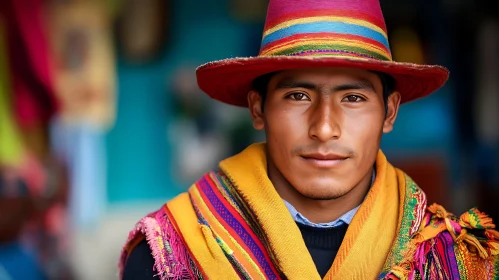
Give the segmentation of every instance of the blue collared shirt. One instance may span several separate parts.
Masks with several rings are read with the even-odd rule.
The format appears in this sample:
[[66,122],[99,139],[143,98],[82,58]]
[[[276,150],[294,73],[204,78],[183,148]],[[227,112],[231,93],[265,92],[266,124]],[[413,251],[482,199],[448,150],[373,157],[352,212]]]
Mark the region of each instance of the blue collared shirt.
[[[295,222],[305,225],[313,227],[322,228],[327,228],[336,227],[340,226],[344,224],[350,224],[354,216],[360,207],[360,205],[347,212],[337,219],[333,221],[326,223],[314,223],[310,221],[300,213],[296,209],[296,208],[287,201],[283,200],[291,215],[294,218]],[[373,173],[371,181],[371,187],[374,182],[376,175],[375,169],[373,169]]]
[[296,209],[296,208],[286,201],[284,201],[289,211],[296,222],[305,225],[313,227],[322,228],[328,228],[341,226],[343,224],[348,224],[352,221],[353,217],[359,209],[360,205],[349,211],[337,219],[331,222],[325,223],[314,223],[310,221],[300,213]]

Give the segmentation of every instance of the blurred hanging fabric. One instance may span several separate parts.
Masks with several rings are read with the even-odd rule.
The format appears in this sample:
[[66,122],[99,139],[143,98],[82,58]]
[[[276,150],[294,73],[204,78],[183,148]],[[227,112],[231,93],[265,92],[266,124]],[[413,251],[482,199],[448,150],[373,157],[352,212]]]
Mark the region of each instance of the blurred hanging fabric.
[[0,177],[3,187],[0,193],[1,215],[0,220],[7,222],[1,226],[2,234],[7,232],[8,239],[4,237],[0,251],[0,272],[13,279],[70,279],[70,271],[67,259],[67,237],[64,172],[61,163],[53,159],[50,151],[48,135],[49,123],[58,111],[59,103],[54,90],[52,65],[44,19],[44,0],[6,0],[0,2],[0,17],[2,24],[0,63],[0,144]]
[[49,62],[50,60],[47,39],[42,18],[42,10],[43,6],[41,0],[25,0],[21,1],[9,0],[1,1],[0,10],[5,21],[6,34],[9,53],[10,70],[12,73],[12,87],[14,92],[13,99],[14,108],[19,122],[22,127],[30,126],[48,122],[51,117],[57,111],[57,100],[54,94],[52,79]]
[[97,225],[106,201],[105,150],[105,133],[114,124],[115,112],[116,78],[114,52],[112,41],[111,28],[112,11],[107,7],[108,1],[47,1],[47,23],[50,36],[49,43],[54,60],[54,71],[55,93],[60,101],[60,112],[51,124],[51,144],[55,153],[67,163],[70,176],[71,193],[70,197],[71,223],[77,228],[91,228]]
[[107,1],[83,0],[75,0],[71,1],[47,1],[47,21],[50,51],[53,57],[55,94],[60,101],[60,111],[57,118],[64,123],[73,124],[86,123],[105,131],[113,125],[115,120],[116,92],[116,81],[115,58],[112,40],[112,17],[113,13],[107,5]]
[[[109,1],[89,0],[74,0],[70,1],[47,1],[46,14],[49,38],[49,47],[53,60],[55,94],[60,101],[60,111],[51,123],[50,132],[51,145],[54,155],[65,163],[68,173],[69,192],[68,197],[68,211],[71,240],[70,245],[71,256],[69,257],[76,279],[102,279],[101,272],[102,261],[98,258],[89,258],[95,248],[87,242],[98,229],[105,211],[107,200],[106,184],[107,178],[105,139],[107,131],[114,125],[116,114],[116,78],[114,46],[112,40],[112,25],[113,13]],[[88,267],[96,268],[91,270],[85,269]]]
[[9,78],[8,62],[4,26],[3,22],[0,22],[0,165],[12,165],[16,166],[20,165],[23,152],[23,149],[21,143],[21,136],[20,136],[11,105],[12,99]]

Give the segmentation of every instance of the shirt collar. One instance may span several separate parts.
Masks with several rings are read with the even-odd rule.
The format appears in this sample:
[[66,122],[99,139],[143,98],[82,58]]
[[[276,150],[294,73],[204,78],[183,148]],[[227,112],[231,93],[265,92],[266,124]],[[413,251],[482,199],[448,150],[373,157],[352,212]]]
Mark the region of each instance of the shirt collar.
[[[345,224],[349,225],[351,222],[354,216],[360,207],[360,205],[354,208],[347,212],[337,219],[333,221],[326,223],[314,223],[310,221],[300,213],[296,209],[295,207],[285,200],[283,200],[295,222],[305,225],[318,228],[326,228],[337,227]],[[371,187],[374,182],[376,175],[375,168],[373,170],[371,181]]]

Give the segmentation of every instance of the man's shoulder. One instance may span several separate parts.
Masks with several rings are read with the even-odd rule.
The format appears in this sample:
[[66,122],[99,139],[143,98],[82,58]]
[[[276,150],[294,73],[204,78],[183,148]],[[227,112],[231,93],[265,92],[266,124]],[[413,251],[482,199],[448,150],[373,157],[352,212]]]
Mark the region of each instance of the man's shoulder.
[[168,200],[155,210],[146,215],[137,222],[132,230],[129,232],[128,243],[136,239],[140,239],[149,235],[161,235],[168,230],[175,229],[178,227],[176,220],[182,218],[188,214],[194,214],[194,212],[189,196],[188,192],[182,192],[173,198]]
[[148,214],[138,221],[134,227],[130,232],[127,240],[122,250],[119,265],[121,275],[123,275],[125,269],[131,256],[135,256],[139,258],[148,254],[137,254],[137,249],[143,253],[146,247],[148,253],[154,257],[154,265],[155,269],[163,274],[167,275],[170,268],[174,266],[181,267],[186,271],[190,273],[197,270],[191,267],[191,263],[186,256],[189,256],[188,250],[183,237],[183,230],[188,232],[189,223],[195,215],[188,193],[185,192],[168,201],[156,210]]
[[122,276],[122,280],[131,279],[159,279],[159,278],[155,271],[155,261],[153,257],[152,252],[146,240],[142,239],[133,249],[127,259],[123,269]]

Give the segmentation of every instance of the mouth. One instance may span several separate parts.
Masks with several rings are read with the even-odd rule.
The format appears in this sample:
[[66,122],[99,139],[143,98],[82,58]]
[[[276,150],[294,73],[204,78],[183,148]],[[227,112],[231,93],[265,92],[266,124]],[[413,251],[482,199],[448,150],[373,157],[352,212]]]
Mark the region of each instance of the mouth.
[[301,157],[309,163],[316,167],[323,168],[329,168],[334,167],[342,163],[348,159],[348,157],[331,153],[313,153],[309,154],[301,155]]

